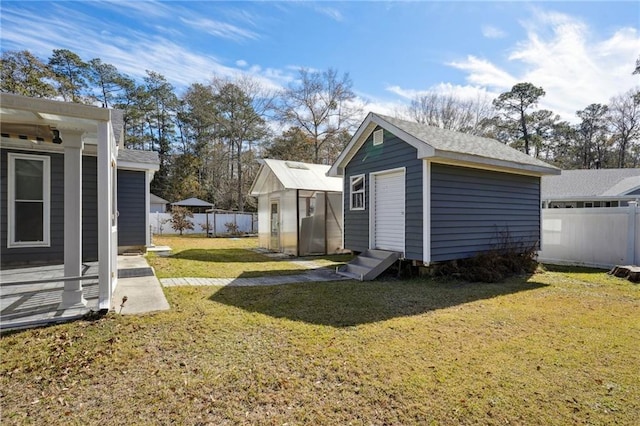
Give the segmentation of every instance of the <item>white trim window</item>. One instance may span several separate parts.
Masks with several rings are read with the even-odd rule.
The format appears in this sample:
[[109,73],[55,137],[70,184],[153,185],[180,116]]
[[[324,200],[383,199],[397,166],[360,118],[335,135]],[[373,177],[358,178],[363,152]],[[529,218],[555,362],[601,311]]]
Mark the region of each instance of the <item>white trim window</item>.
[[32,247],[50,247],[50,157],[42,155],[33,155],[14,153],[8,153],[8,239],[7,248]]
[[350,210],[364,210],[365,206],[365,175],[356,175],[350,177]]

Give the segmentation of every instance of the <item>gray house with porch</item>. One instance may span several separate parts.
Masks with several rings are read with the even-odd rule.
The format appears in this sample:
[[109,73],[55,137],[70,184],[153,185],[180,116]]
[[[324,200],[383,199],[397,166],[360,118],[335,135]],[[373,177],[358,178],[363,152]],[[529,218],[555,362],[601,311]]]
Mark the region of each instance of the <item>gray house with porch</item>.
[[[560,170],[492,139],[432,127],[391,117],[370,113],[327,173],[331,176],[344,176],[344,248],[374,257],[381,251],[392,252],[398,258],[410,260],[419,265],[468,257],[496,247],[499,233],[507,232],[513,242],[528,245],[540,242],[541,207],[540,185],[541,175],[559,174]],[[374,264],[369,258],[352,268],[359,279],[368,279],[365,264]]]
[[[117,285],[117,261],[118,247],[141,246],[148,244],[149,181],[158,167],[157,154],[133,152],[119,147],[123,140],[122,112],[116,110],[3,93],[1,98],[0,121],[1,136],[0,159],[0,265],[2,269],[48,265],[60,265],[64,271],[63,276],[53,281],[65,283],[60,309],[84,309],[87,305],[82,284],[98,278],[97,309],[110,309],[112,295]],[[97,277],[86,277],[86,262],[97,261]],[[43,278],[43,284],[53,280]],[[3,286],[16,283],[2,282]]]

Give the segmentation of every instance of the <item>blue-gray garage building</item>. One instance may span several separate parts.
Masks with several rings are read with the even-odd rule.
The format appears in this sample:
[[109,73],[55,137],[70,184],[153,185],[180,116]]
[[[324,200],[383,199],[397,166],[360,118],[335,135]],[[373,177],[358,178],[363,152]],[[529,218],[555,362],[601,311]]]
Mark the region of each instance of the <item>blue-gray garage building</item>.
[[327,173],[331,176],[344,176],[344,248],[358,253],[373,249],[396,252],[398,257],[424,264],[468,257],[496,247],[498,235],[506,231],[512,241],[528,245],[540,242],[541,205],[540,188],[541,176],[560,173],[559,169],[514,149],[496,140],[428,126],[382,115],[370,113]]

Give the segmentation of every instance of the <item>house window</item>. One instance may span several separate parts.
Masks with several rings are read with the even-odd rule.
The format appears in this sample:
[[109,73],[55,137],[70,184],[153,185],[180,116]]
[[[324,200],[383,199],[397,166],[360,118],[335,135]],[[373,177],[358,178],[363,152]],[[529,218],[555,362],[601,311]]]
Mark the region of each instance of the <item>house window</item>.
[[50,157],[46,156],[8,153],[8,248],[46,246],[50,245],[49,225],[50,221]]
[[364,175],[359,175],[355,176],[350,176],[350,210],[363,210],[364,208],[365,184]]

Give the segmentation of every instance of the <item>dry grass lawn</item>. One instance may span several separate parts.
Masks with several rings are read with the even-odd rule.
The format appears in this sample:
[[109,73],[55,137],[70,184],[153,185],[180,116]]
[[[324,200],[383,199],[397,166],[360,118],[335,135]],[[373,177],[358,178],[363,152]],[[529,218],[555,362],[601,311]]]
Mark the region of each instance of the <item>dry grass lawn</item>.
[[516,278],[500,284],[479,284],[421,279],[402,281],[392,279],[363,283],[350,281],[251,288],[187,287],[165,289],[172,311],[140,316],[109,315],[99,320],[78,322],[5,335],[0,339],[0,405],[3,424],[67,424],[304,425],[546,424],[635,425],[640,417],[640,286],[588,269],[555,268],[527,277]]

